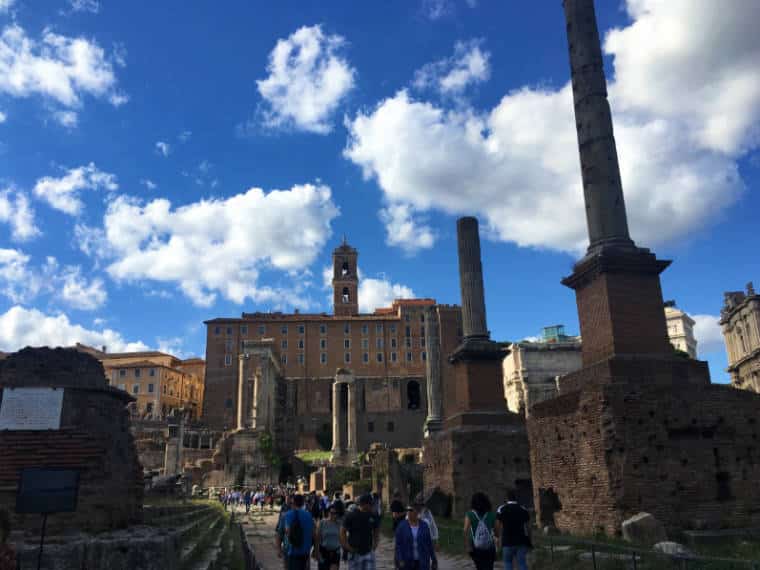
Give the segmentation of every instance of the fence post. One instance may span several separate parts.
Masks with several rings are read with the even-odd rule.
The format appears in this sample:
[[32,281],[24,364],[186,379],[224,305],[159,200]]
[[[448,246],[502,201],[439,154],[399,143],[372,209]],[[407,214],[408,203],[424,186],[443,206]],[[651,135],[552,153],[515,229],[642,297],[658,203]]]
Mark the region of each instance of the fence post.
[[553,537],[550,535],[549,539],[550,543],[550,547],[551,559],[552,565],[554,562],[554,550]]
[[637,562],[636,551],[633,551],[632,555],[633,559],[633,570],[637,570]]
[[595,551],[595,544],[593,543],[592,542],[591,547],[592,561],[594,570],[597,570],[596,560]]

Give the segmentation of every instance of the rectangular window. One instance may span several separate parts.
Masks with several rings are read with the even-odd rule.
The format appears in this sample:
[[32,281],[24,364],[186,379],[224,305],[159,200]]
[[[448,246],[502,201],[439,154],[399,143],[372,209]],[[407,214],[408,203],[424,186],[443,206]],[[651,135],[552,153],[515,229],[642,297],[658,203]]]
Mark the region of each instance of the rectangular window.
[[155,377],[156,373],[156,372],[155,368],[151,368],[150,370],[149,368],[149,376],[151,377]]
[[240,330],[241,335],[246,336],[248,335],[248,326],[246,325],[241,325]]
[[350,349],[351,345],[351,340],[349,339],[344,339],[344,349]]
[[420,320],[423,324],[425,322],[425,318],[424,313],[421,313],[420,316]]
[[326,364],[327,362],[327,354],[325,353],[321,353],[320,356],[320,360],[321,364]]
[[413,353],[411,352],[407,352],[406,355],[406,359],[408,362],[412,362],[413,360]]
[[361,327],[361,334],[363,335],[367,335],[368,333],[368,326],[367,324],[363,324]]
[[325,324],[320,324],[320,334],[326,334],[327,332],[327,328]]
[[384,347],[384,340],[382,337],[378,337],[377,339],[376,337],[376,347],[378,350],[382,350]]
[[137,378],[141,377],[141,370],[140,368],[136,368],[135,370],[134,368],[134,376]]
[[376,354],[376,358],[378,363],[382,363],[383,361],[383,353],[380,352]]
[[298,353],[298,363],[300,364],[304,364],[304,353]]
[[286,325],[282,325],[281,330],[281,334],[286,335],[288,334],[288,326]]
[[397,363],[397,353],[395,352],[391,352],[391,362],[395,363],[396,361]]
[[383,324],[381,323],[377,323],[376,326],[376,334],[382,334],[383,332]]
[[149,383],[148,386],[148,391],[149,393],[153,393],[154,391],[154,385],[153,383]]
[[288,347],[288,342],[286,339],[282,339],[284,340],[281,340],[281,348],[283,349],[287,349]]
[[369,339],[365,338],[363,338],[362,340],[361,338],[361,343],[362,349],[368,349],[369,345]]
[[394,422],[387,422],[387,431],[390,432],[394,432],[395,428]]
[[346,352],[344,355],[344,362],[346,363],[350,363],[351,361],[351,357],[350,353]]
[[298,342],[298,348],[300,349],[304,349],[304,339],[300,338]]
[[410,313],[406,313],[404,316],[405,320],[405,322],[410,322],[411,318],[411,317]]
[[219,335],[221,331],[221,327],[217,326],[215,327],[214,328],[214,333],[215,335]]
[[421,359],[424,363],[427,359],[427,355],[425,351],[422,351],[421,354]]
[[320,347],[322,350],[326,349],[327,345],[326,339],[320,339]]
[[407,337],[411,337],[411,328],[410,326],[406,326],[405,329],[405,336]]
[[305,333],[305,325],[298,325],[298,333],[302,335],[303,334]]
[[344,334],[348,335],[351,331],[351,328],[350,323],[345,323],[344,326]]
[[225,347],[227,351],[232,351],[233,343],[232,339],[227,339],[225,342]]
[[362,359],[364,363],[368,363],[369,359],[369,353],[365,352],[364,351],[362,358]]
[[232,355],[230,354],[226,354],[225,357],[225,366],[231,366],[232,362]]
[[226,333],[227,335],[231,335],[233,334],[233,330],[232,327],[228,326],[226,329]]
[[134,384],[133,387],[133,394],[139,394],[139,388],[140,388],[139,384]]
[[370,421],[367,426],[367,431],[370,433],[374,432],[374,422]]
[[264,335],[266,332],[266,326],[262,324],[258,326],[258,330],[259,334]]
[[397,348],[397,339],[394,337],[390,339],[391,344],[391,348]]
[[119,389],[124,390],[125,390],[125,384],[123,383],[119,383],[118,386]]
[[405,340],[405,344],[406,348],[411,348],[412,346],[412,340],[410,337],[406,337]]
[[425,327],[424,325],[420,327],[420,336],[423,337],[425,336]]
[[287,356],[288,355],[285,354],[281,355],[281,363],[284,365],[288,364],[287,363]]

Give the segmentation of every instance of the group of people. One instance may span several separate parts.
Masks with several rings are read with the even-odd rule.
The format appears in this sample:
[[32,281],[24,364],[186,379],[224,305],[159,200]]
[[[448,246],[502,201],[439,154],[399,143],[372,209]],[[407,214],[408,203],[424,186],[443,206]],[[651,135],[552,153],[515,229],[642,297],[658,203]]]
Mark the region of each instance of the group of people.
[[292,494],[294,487],[283,485],[281,486],[263,485],[255,489],[248,488],[232,489],[225,488],[220,490],[218,495],[219,501],[223,504],[225,508],[244,505],[247,514],[253,508],[258,507],[261,511],[266,507],[273,508],[281,503],[288,494]]
[[[316,559],[319,570],[338,570],[342,561],[346,562],[349,570],[375,570],[375,551],[379,542],[382,508],[378,494],[365,494],[354,501],[338,493],[332,498],[312,493],[306,496],[299,494],[287,495],[283,503],[276,529],[276,548],[286,570],[301,570],[309,568],[310,558]],[[489,497],[482,493],[475,493],[464,519],[465,548],[474,562],[476,570],[493,570],[498,550],[502,551],[505,570],[513,570],[515,559],[519,570],[527,570],[527,553],[531,547],[528,511],[518,503],[516,493],[510,492],[505,503],[494,512]],[[396,493],[390,505],[394,536],[396,569],[405,570],[435,570],[438,566],[437,556],[439,532],[433,515],[420,495],[407,507]]]

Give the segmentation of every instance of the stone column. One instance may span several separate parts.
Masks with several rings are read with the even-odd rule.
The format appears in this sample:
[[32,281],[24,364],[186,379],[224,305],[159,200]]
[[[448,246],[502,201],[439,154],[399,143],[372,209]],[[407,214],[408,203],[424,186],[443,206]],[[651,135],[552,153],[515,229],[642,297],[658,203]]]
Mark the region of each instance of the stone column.
[[477,218],[471,217],[463,217],[457,220],[457,237],[462,309],[463,331],[465,340],[472,339],[488,339],[489,335],[486,323],[486,316],[479,235]]
[[244,428],[244,393],[245,371],[245,363],[248,356],[242,353],[239,357],[239,369],[237,391],[237,403],[236,426],[238,430]]
[[341,391],[342,383],[334,382],[333,387],[333,437],[332,456],[333,460],[340,457],[344,454],[344,450],[341,435],[341,422],[342,418],[341,409]]
[[429,436],[431,432],[439,431],[442,427],[442,390],[439,323],[436,307],[426,307],[425,312],[426,333],[425,348],[427,356],[426,364],[427,414],[425,425],[425,437]]
[[356,386],[354,382],[348,383],[347,416],[347,451],[350,459],[354,459],[357,455],[357,435],[356,392]]
[[575,114],[590,245],[588,253],[595,253],[608,246],[632,248],[633,244],[629,234],[610,108],[608,101],[601,48],[594,7],[594,0],[563,0],[569,49]]
[[261,421],[260,415],[261,411],[259,403],[259,395],[261,387],[261,374],[259,369],[255,375],[253,379],[251,425],[252,429],[256,429],[264,427],[265,424]]

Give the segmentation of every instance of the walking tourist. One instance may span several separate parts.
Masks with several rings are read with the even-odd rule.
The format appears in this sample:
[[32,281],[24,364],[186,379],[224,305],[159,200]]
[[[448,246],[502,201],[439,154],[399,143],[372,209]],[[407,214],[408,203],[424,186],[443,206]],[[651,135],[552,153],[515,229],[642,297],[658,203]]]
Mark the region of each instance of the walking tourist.
[[250,489],[246,489],[244,495],[245,512],[248,513],[250,512],[251,506],[253,500],[253,496],[251,491]]
[[336,508],[330,507],[326,513],[326,517],[319,521],[315,535],[314,546],[314,557],[318,563],[318,570],[338,570],[340,563],[340,525],[338,521]]
[[390,509],[392,517],[393,527],[394,534],[398,526],[405,516],[405,511],[404,506],[401,500],[401,496],[398,491],[394,491],[393,498],[390,504]]
[[304,495],[298,494],[293,497],[293,506],[286,514],[284,520],[285,534],[288,544],[286,553],[288,570],[309,570],[309,556],[312,550],[314,530],[314,522],[309,512],[305,508]]
[[375,550],[379,542],[379,535],[380,521],[372,508],[372,496],[367,494],[359,497],[359,508],[351,512],[346,513],[341,530],[340,541],[343,548],[348,554],[348,570],[375,570],[376,566]]
[[419,493],[415,498],[413,505],[418,512],[421,519],[427,523],[430,529],[430,533],[435,547],[437,548],[439,537],[439,533],[433,513],[430,510],[425,503],[423,494]]
[[505,570],[514,570],[513,561],[516,557],[519,570],[528,570],[527,559],[527,551],[532,547],[528,531],[530,519],[528,511],[517,502],[517,495],[515,491],[509,491],[507,502],[498,509],[495,527],[496,534],[499,539],[503,554]]
[[483,492],[475,492],[471,500],[471,509],[466,514],[464,521],[464,529],[465,551],[469,552],[477,570],[493,570],[496,553],[496,546],[494,537],[495,517],[489,498]]
[[397,568],[405,570],[430,570],[435,559],[433,542],[428,523],[420,518],[418,509],[413,506],[407,508],[407,517],[400,522],[395,533],[395,559]]

